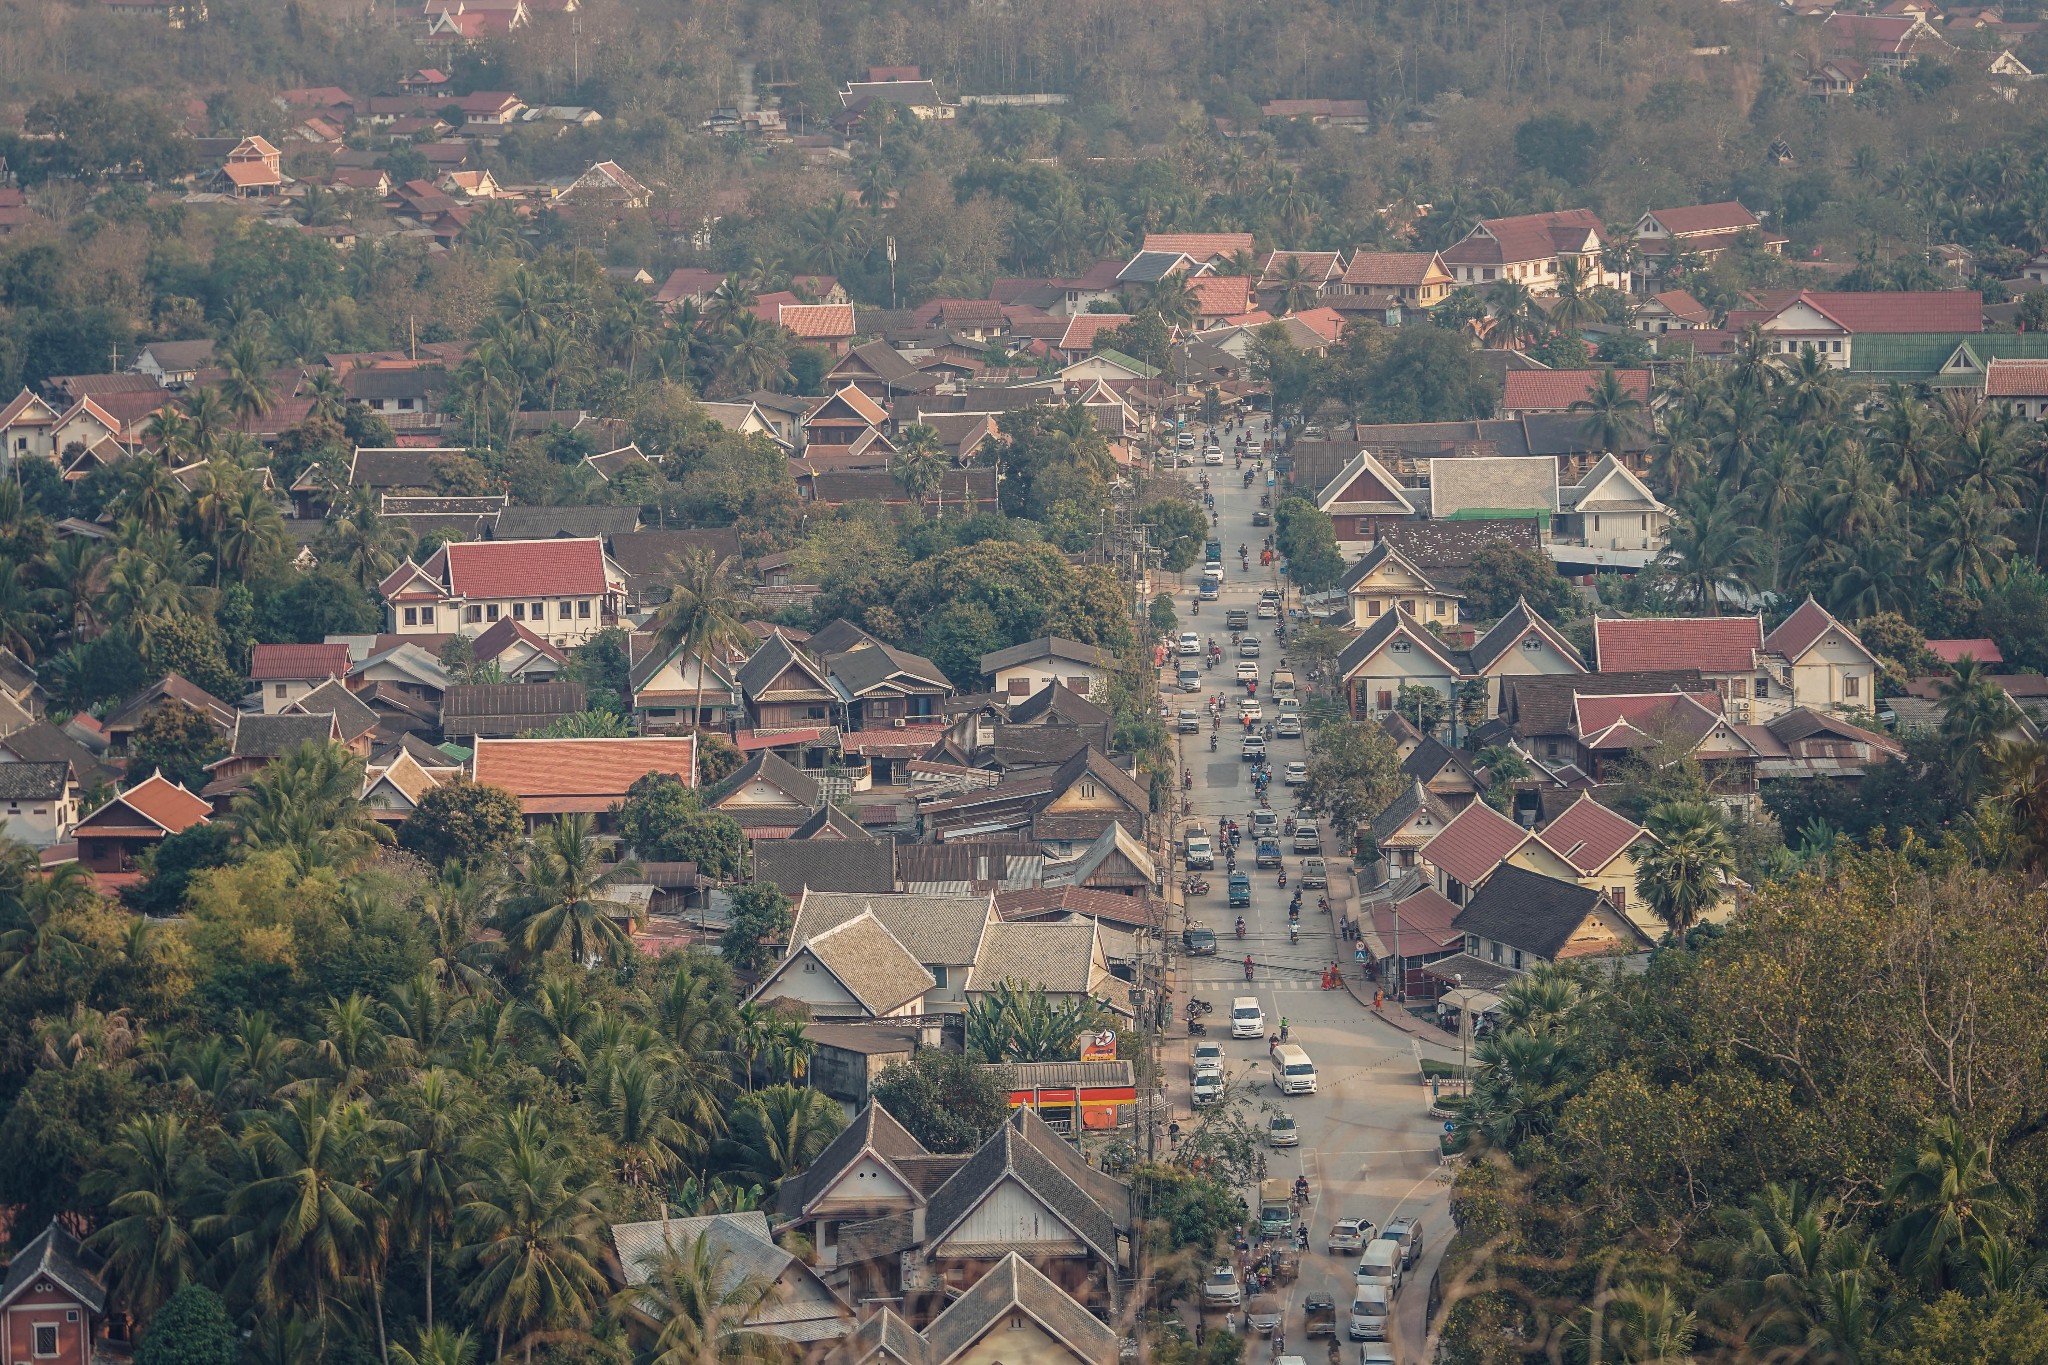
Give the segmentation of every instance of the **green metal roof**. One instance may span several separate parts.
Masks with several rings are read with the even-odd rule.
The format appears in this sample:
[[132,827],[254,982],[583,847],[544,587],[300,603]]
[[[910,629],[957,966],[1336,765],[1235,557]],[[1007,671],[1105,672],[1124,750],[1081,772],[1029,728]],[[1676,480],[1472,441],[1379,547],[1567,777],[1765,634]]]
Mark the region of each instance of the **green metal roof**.
[[[1994,359],[2048,359],[2048,332],[2020,333],[1943,333],[1858,335],[1851,340],[1849,373],[1881,381],[1935,382],[1954,387],[1977,387],[1983,384],[1983,365]],[[1943,372],[1952,357],[1966,350],[1968,364]]]
[[1104,347],[1093,352],[1096,356],[1109,359],[1118,364],[1127,367],[1143,378],[1149,379],[1158,377],[1162,373],[1159,369],[1114,348]]

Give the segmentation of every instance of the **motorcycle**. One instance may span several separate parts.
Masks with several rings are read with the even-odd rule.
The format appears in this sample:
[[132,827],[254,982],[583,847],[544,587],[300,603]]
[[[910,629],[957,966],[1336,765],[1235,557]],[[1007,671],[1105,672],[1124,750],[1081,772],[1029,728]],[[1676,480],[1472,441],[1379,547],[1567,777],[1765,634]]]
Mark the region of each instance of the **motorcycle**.
[[1187,1032],[1192,1037],[1206,1036],[1206,1027],[1198,1018],[1190,1017],[1187,1022]]
[[1183,882],[1183,893],[1190,896],[1205,895],[1210,891],[1210,883],[1205,879],[1190,877]]
[[1236,922],[1235,929],[1237,939],[1242,940],[1246,938],[1246,925],[1243,918],[1239,917]]
[[1193,1013],[1206,1015],[1212,1012],[1213,1007],[1210,1001],[1199,998],[1191,998],[1188,1003],[1188,1009]]
[[1218,735],[1212,731],[1209,747],[1211,752],[1216,752],[1218,749]]
[[1290,921],[1289,930],[1289,940],[1290,944],[1299,944],[1299,930],[1298,921]]
[[1278,886],[1283,889],[1287,886],[1287,876],[1283,868],[1278,875]]
[[1248,955],[1244,961],[1244,980],[1249,981],[1254,980],[1254,966],[1253,961]]

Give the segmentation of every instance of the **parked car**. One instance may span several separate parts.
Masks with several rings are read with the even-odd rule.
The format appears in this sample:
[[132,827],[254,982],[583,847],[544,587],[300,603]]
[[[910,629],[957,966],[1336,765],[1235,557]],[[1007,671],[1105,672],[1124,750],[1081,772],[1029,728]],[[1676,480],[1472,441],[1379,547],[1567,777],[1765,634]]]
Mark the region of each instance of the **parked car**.
[[1243,1303],[1242,1286],[1236,1271],[1231,1265],[1223,1264],[1215,1267],[1203,1282],[1203,1298],[1206,1303],[1217,1306],[1237,1307]]
[[1182,733],[1200,733],[1200,720],[1198,712],[1190,708],[1183,708],[1178,713],[1178,730]]
[[1220,1042],[1210,1039],[1204,1038],[1195,1040],[1191,1053],[1191,1075],[1204,1069],[1220,1071],[1224,1063],[1224,1053]]

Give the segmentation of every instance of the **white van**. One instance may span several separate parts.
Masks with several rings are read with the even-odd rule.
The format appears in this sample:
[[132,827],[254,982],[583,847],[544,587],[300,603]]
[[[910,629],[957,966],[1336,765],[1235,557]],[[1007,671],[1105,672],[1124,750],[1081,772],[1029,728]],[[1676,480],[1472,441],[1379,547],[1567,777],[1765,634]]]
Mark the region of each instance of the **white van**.
[[1302,1048],[1293,1044],[1284,1044],[1273,1049],[1271,1064],[1273,1081],[1277,1091],[1284,1095],[1316,1094],[1318,1089],[1318,1077],[1313,1063]]
[[1356,1278],[1359,1285],[1378,1283],[1390,1297],[1398,1293],[1403,1279],[1403,1254],[1401,1244],[1389,1238],[1381,1237],[1368,1244],[1357,1267]]
[[1348,1323],[1349,1337],[1355,1341],[1377,1341],[1386,1339],[1389,1313],[1389,1298],[1385,1287],[1377,1281],[1361,1281],[1354,1288]]

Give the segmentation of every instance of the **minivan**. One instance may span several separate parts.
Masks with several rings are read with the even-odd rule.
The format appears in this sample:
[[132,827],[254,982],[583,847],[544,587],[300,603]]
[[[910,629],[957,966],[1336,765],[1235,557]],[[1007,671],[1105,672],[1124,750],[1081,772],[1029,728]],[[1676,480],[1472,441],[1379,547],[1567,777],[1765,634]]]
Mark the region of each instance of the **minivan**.
[[1302,1048],[1293,1044],[1282,1044],[1272,1050],[1271,1057],[1272,1076],[1276,1090],[1283,1095],[1316,1094],[1318,1089],[1318,1077],[1313,1063]]
[[1355,1341],[1377,1341],[1386,1339],[1389,1313],[1389,1300],[1385,1287],[1377,1281],[1361,1281],[1354,1286],[1348,1324],[1349,1337]]
[[1377,1282],[1383,1286],[1390,1297],[1399,1292],[1403,1275],[1403,1253],[1401,1243],[1381,1236],[1367,1245],[1357,1268],[1356,1277],[1360,1284]]
[[1264,1017],[1258,999],[1252,996],[1236,997],[1232,1004],[1231,1036],[1235,1039],[1255,1039],[1264,1037],[1266,1030]]

